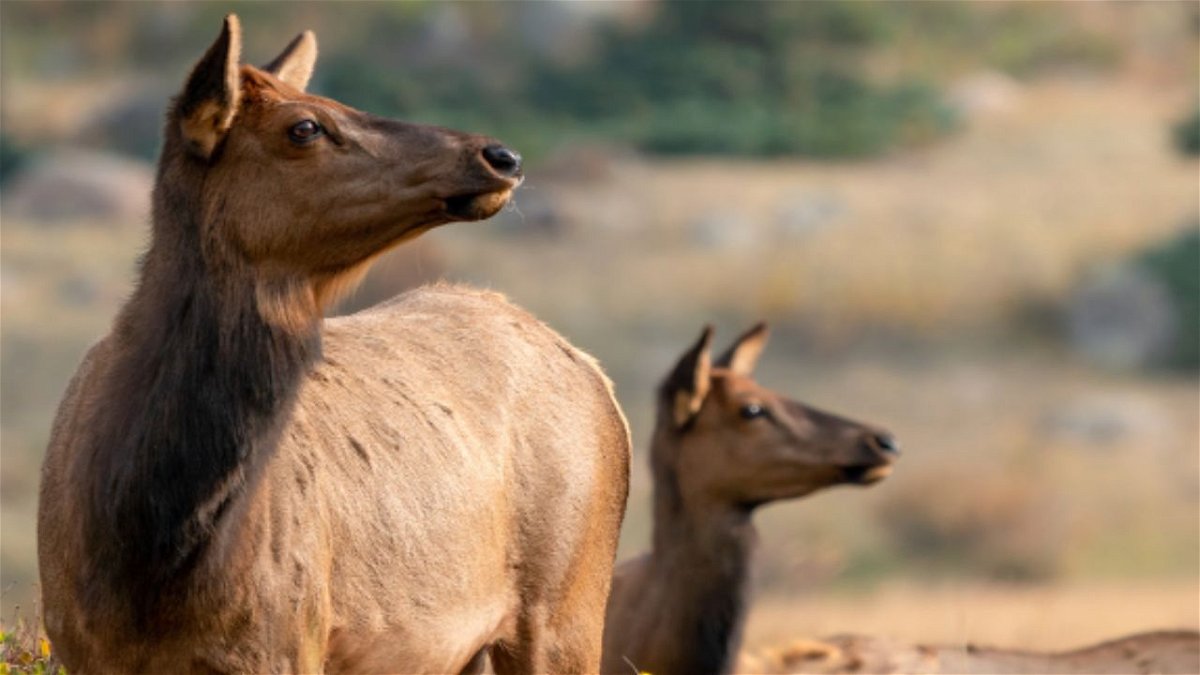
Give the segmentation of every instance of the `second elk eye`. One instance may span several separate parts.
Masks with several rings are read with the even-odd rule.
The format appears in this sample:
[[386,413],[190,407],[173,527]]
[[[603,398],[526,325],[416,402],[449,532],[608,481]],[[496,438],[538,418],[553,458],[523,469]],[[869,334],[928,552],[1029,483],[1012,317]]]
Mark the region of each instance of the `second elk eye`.
[[289,137],[294,143],[303,144],[309,142],[321,135],[323,130],[319,124],[315,121],[310,119],[306,119],[292,126],[288,132]]
[[765,413],[765,409],[760,405],[756,403],[751,403],[743,406],[740,410],[741,417],[748,420],[754,419],[763,416]]

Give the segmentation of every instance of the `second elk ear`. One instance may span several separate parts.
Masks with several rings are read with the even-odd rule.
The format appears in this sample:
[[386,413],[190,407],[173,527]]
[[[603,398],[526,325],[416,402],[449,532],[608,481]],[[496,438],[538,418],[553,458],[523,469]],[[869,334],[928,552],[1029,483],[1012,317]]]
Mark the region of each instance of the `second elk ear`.
[[760,322],[738,338],[731,347],[716,360],[715,365],[726,368],[739,375],[746,377],[751,376],[765,347],[769,333],[766,322]]
[[241,80],[239,70],[241,43],[240,23],[235,15],[229,15],[225,19],[221,34],[193,69],[172,113],[190,152],[201,159],[209,160],[217,146],[227,133],[238,110],[241,94]]
[[310,31],[305,31],[292,40],[288,45],[274,60],[262,67],[263,70],[273,75],[278,79],[301,91],[305,90],[313,72],[318,52],[315,35]]
[[711,326],[705,326],[699,339],[680,359],[671,373],[660,387],[660,393],[663,399],[663,405],[669,406],[675,428],[682,428],[688,424],[700,409],[708,393],[710,384],[711,362],[710,350],[713,330]]

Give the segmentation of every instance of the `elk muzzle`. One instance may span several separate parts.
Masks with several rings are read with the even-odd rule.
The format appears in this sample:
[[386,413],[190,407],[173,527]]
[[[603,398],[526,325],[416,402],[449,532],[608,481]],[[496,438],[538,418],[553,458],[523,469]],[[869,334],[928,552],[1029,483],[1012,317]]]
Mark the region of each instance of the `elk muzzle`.
[[859,448],[863,461],[840,467],[844,482],[860,485],[869,485],[881,481],[892,473],[892,464],[900,453],[900,447],[893,436],[885,432],[867,432],[860,439]]
[[497,213],[511,198],[513,190],[520,185],[523,179],[521,155],[499,143],[487,141],[473,159],[468,174],[475,176],[475,182],[483,184],[485,189],[468,191],[445,198],[445,211],[448,216],[456,220],[472,221],[485,219]]
[[494,143],[482,148],[482,157],[493,170],[500,175],[509,178],[521,178],[521,165],[522,159],[521,155],[499,144]]

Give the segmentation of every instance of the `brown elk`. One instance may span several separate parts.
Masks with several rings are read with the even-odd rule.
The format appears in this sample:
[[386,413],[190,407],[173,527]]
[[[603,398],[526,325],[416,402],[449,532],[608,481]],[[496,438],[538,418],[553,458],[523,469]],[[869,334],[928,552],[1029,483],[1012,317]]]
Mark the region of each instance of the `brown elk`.
[[773,649],[757,655],[744,654],[738,668],[742,672],[787,675],[807,673],[832,675],[842,673],[927,673],[1052,674],[1099,675],[1105,673],[1174,673],[1190,675],[1200,672],[1200,633],[1190,630],[1162,630],[1127,635],[1070,651],[1044,652],[963,645],[913,645],[890,639],[856,635],[837,635],[818,640],[800,640],[782,649]]
[[444,285],[422,289],[348,318],[324,321],[323,310],[384,250],[443,223],[488,218],[506,203],[521,177],[520,156],[485,137],[375,117],[304,91],[317,53],[312,33],[303,33],[264,69],[240,65],[240,23],[231,15],[170,109],[153,197],[152,233],[137,287],[106,336],[86,356],[61,402],[43,469],[37,538],[47,631],[69,672],[246,673],[315,672],[456,672],[481,668],[488,653],[499,673],[594,671],[599,663],[603,616],[627,484],[629,435],[609,382],[592,359],[497,294]]
[[618,566],[606,616],[602,673],[651,672],[660,675],[731,672],[735,664],[745,616],[748,573],[756,535],[751,517],[756,507],[771,501],[801,497],[826,487],[842,484],[870,485],[888,475],[898,448],[888,433],[793,402],[753,381],[752,372],[766,343],[767,327],[761,323],[743,335],[717,360],[710,359],[711,328],[706,328],[659,388],[657,417],[650,454],[654,485],[654,521],[651,553]]

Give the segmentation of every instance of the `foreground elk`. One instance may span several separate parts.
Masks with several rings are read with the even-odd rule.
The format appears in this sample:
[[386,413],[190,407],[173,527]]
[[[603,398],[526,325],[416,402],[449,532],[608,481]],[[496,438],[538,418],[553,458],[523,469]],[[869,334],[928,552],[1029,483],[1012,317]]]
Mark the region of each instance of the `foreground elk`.
[[60,406],[43,470],[38,535],[46,630],[70,673],[456,672],[481,668],[488,653],[499,673],[593,671],[598,667],[603,614],[627,484],[628,432],[607,381],[592,359],[498,295],[448,286],[423,289],[349,318],[322,322],[322,311],[384,250],[445,222],[488,218],[505,204],[520,178],[519,157],[487,138],[378,118],[303,92],[315,61],[315,40],[306,32],[264,69],[239,65],[240,25],[232,15],[170,109],[153,198],[153,233],[135,291],[107,336],[88,352]]
[[897,447],[888,433],[796,403],[758,385],[750,376],[766,342],[767,330],[762,323],[740,337],[726,353],[714,362],[710,359],[711,328],[706,328],[697,343],[684,355],[659,389],[657,418],[650,455],[654,484],[653,548],[649,554],[621,565],[616,571],[606,619],[602,671],[606,673],[650,672],[656,675],[694,675],[731,672],[736,660],[745,616],[748,574],[756,535],[751,518],[756,507],[775,500],[797,498],[832,485],[876,483],[890,473]]

